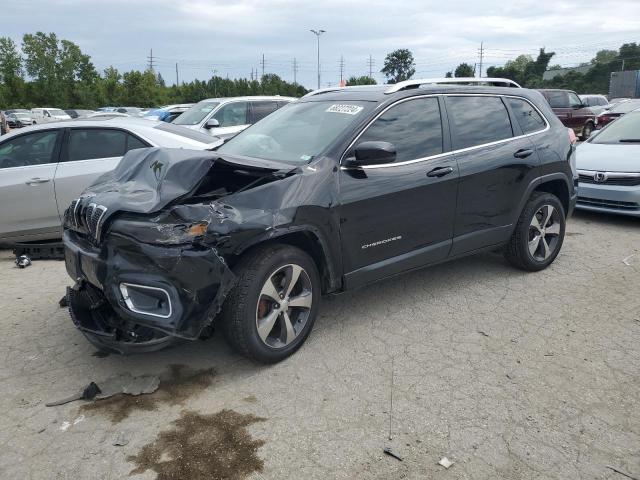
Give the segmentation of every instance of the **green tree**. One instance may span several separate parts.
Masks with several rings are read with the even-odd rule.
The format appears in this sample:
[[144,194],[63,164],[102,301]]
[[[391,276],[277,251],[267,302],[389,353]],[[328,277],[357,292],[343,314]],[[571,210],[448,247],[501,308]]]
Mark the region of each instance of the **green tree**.
[[20,106],[23,105],[24,87],[24,82],[22,66],[22,59],[17,50],[17,46],[13,40],[7,37],[0,37],[0,107]]
[[591,61],[592,64],[607,64],[615,61],[619,54],[618,50],[612,50],[604,49],[597,52],[595,56]]
[[33,80],[30,84],[28,90],[28,94],[32,103],[41,104],[61,104],[61,88],[59,83],[57,74],[58,46],[58,41],[57,37],[54,33],[46,34],[42,32],[38,32],[35,34],[26,34],[23,36],[22,51],[25,55],[24,60],[24,64],[26,72]]
[[346,86],[365,85],[375,85],[377,84],[376,80],[368,76],[362,76],[358,77],[354,76],[351,76],[346,82]]
[[415,62],[412,53],[407,49],[399,49],[387,54],[384,62],[384,66],[381,71],[387,78],[389,83],[395,83],[410,79],[415,73]]
[[470,65],[466,63],[462,63],[455,69],[454,73],[454,77],[473,77],[474,75],[474,68]]
[[453,76],[452,72],[451,71],[448,71],[447,73],[446,71],[445,78],[452,78]]

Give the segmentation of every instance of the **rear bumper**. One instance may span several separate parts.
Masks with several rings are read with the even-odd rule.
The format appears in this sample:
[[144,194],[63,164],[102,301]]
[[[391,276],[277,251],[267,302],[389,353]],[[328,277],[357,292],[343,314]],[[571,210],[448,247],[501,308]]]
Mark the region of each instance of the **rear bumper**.
[[69,305],[74,323],[92,342],[122,353],[155,350],[168,344],[170,339],[196,339],[213,320],[235,280],[234,275],[212,248],[198,245],[157,246],[144,244],[119,236],[109,235],[99,248],[73,231],[66,230],[63,237],[67,273],[77,282],[69,297]]
[[627,186],[601,185],[580,183],[578,187],[578,196],[576,208],[586,210],[599,212],[620,214],[640,217],[640,187],[636,186]]

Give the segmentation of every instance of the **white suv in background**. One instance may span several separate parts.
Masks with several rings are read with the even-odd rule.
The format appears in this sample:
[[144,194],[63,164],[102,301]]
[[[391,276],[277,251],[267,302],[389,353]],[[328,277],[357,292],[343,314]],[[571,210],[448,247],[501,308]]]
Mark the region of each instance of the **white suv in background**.
[[71,120],[71,117],[64,111],[60,109],[56,108],[50,108],[35,108],[31,109],[31,115],[33,119],[33,123],[46,123],[63,120]]
[[202,100],[176,118],[172,123],[193,129],[219,137],[225,137],[234,135],[280,108],[296,99],[291,97],[271,96],[248,96],[244,97],[214,98]]

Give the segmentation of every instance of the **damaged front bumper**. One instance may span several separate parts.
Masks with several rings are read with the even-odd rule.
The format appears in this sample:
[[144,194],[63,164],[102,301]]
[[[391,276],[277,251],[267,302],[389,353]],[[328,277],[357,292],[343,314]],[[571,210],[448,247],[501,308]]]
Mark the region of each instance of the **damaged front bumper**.
[[124,236],[110,234],[97,246],[82,235],[72,230],[66,230],[63,235],[67,273],[77,282],[68,293],[69,308],[74,323],[95,346],[126,354],[158,350],[183,339],[192,340],[199,338],[220,310],[227,294],[234,284],[235,277],[224,261],[212,247],[196,243],[166,246],[141,243]]

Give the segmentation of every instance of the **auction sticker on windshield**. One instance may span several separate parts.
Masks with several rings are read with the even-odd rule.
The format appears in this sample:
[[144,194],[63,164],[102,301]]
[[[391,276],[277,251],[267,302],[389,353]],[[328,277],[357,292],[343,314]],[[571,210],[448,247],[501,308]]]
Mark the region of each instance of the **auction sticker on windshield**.
[[359,112],[363,110],[362,106],[343,104],[334,104],[329,107],[326,112],[354,115],[358,114]]

